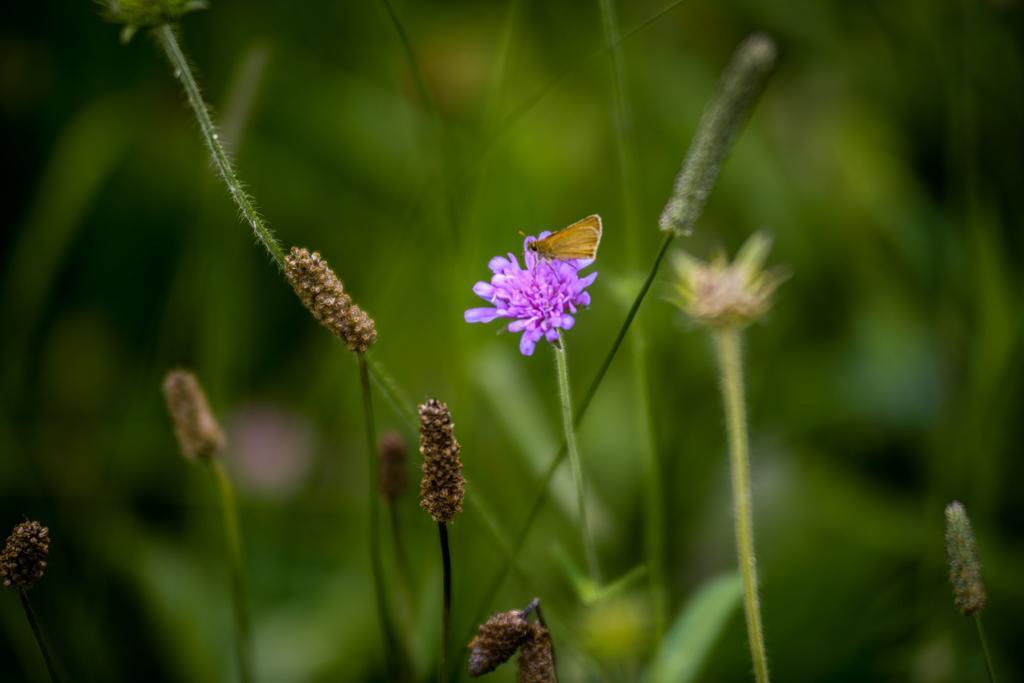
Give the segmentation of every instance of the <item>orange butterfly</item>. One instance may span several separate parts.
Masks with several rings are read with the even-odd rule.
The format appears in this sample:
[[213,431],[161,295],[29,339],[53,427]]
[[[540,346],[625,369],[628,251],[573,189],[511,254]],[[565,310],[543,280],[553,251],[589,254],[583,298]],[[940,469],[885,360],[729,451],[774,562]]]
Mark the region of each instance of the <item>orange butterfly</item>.
[[595,259],[602,234],[602,222],[599,215],[594,214],[576,222],[567,227],[544,238],[528,243],[527,248],[542,258],[550,260],[556,260]]

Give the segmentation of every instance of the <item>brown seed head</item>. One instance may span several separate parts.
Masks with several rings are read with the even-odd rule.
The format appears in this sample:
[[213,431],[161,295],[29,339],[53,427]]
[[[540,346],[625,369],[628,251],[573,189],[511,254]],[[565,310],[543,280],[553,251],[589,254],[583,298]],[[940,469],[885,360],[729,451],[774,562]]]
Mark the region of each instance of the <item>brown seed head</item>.
[[206,396],[194,374],[185,370],[177,369],[171,371],[166,375],[163,386],[165,400],[182,453],[187,459],[209,458],[224,447],[226,439],[208,404]]
[[375,342],[377,334],[374,321],[358,306],[352,303],[351,299],[344,291],[342,283],[319,252],[310,252],[304,248],[292,247],[286,258],[285,275],[305,307],[311,312],[315,319],[341,339],[351,351],[364,352]]
[[953,589],[955,606],[965,617],[983,609],[987,601],[987,596],[981,573],[981,566],[978,559],[975,538],[970,521],[962,504],[955,501],[948,505],[945,511],[946,521],[945,539],[949,570],[949,578]]
[[389,432],[382,436],[379,443],[379,488],[383,497],[388,500],[393,500],[404,492],[406,484],[405,462],[406,458],[406,442],[398,432]]
[[547,630],[539,623],[532,623],[526,638],[523,644],[518,662],[518,670],[517,679],[518,683],[552,683],[556,680],[553,650],[550,636]]
[[20,588],[29,588],[43,576],[46,566],[49,547],[49,530],[36,521],[27,521],[17,525],[7,539],[6,544],[0,556],[0,577],[2,577],[4,586],[16,585]]
[[460,446],[454,435],[451,414],[446,404],[433,399],[419,406],[420,429],[419,450],[425,460],[422,467],[423,475],[420,489],[421,505],[436,522],[451,522],[461,510],[464,493],[464,481],[461,471]]
[[471,676],[476,677],[490,672],[512,657],[529,635],[532,626],[519,610],[513,610],[493,615],[480,626],[476,635],[469,644],[470,652],[468,668]]

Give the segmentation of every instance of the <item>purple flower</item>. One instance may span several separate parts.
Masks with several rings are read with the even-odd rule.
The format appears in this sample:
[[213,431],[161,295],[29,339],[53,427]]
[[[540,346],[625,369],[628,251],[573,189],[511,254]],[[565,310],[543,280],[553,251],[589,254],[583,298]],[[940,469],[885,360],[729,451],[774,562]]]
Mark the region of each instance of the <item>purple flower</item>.
[[585,290],[597,276],[596,271],[580,278],[578,271],[590,265],[592,260],[559,261],[542,259],[526,248],[529,243],[552,234],[547,230],[536,237],[528,236],[524,241],[524,260],[527,268],[521,268],[517,258],[511,253],[491,259],[489,266],[493,273],[490,282],[477,282],[472,289],[474,293],[491,304],[493,308],[471,308],[463,314],[467,323],[489,322],[497,318],[512,318],[507,328],[509,332],[522,332],[519,349],[523,355],[532,356],[536,344],[542,337],[553,343],[558,339],[558,329],[570,329],[575,323],[573,316],[579,307],[590,305],[590,295]]

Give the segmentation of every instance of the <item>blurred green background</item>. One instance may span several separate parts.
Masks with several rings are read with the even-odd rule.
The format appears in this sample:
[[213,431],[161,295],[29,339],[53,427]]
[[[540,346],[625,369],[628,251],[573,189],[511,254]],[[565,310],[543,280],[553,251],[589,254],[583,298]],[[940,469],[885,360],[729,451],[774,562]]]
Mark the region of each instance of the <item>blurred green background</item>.
[[[461,321],[491,256],[520,248],[517,232],[557,228],[596,211],[606,223],[592,303],[568,338],[571,378],[580,397],[604,356],[660,240],[656,221],[696,125],[733,48],[752,30],[768,30],[781,45],[780,68],[726,166],[694,236],[677,244],[702,258],[763,228],[776,238],[772,259],[792,272],[769,319],[746,334],[756,523],[768,652],[777,681],[982,681],[984,671],[974,627],[953,610],[942,546],[943,505],[961,499],[975,522],[991,601],[984,618],[1003,681],[1024,678],[1020,639],[1024,597],[1022,322],[1024,142],[1024,10],[1017,0],[866,2],[685,1],[621,45],[628,125],[618,129],[613,80],[597,2],[394,2],[431,96],[425,100],[383,3],[218,1],[185,19],[182,38],[250,190],[282,241],[321,250],[380,329],[374,354],[415,403],[436,395],[453,409],[470,491],[509,538],[517,531],[560,438],[554,364],[546,347],[523,359],[513,336]],[[0,30],[0,116],[5,143],[0,308],[3,353],[0,494],[2,533],[26,517],[47,523],[54,541],[47,575],[30,594],[71,681],[233,681],[231,622],[220,521],[209,473],[178,456],[158,386],[168,367],[195,367],[230,435],[227,464],[238,484],[260,681],[385,680],[366,550],[366,461],[355,363],[344,347],[311,320],[243,225],[209,165],[197,126],[163,58],[144,34],[125,47],[88,1],[59,0],[8,6]],[[567,467],[496,601],[481,606],[487,585],[507,561],[481,506],[471,501],[451,529],[455,575],[453,635],[461,640],[480,615],[543,599],[564,680],[638,680],[656,650],[660,632],[705,583],[735,567],[721,408],[707,335],[684,324],[668,303],[666,267],[580,429],[604,575],[631,578],[615,595],[583,605],[573,579],[582,563]],[[398,507],[415,599],[410,621],[420,674],[429,678],[438,637],[440,569],[433,524],[417,505],[415,434],[377,392],[378,427],[402,430],[411,444],[410,489]],[[704,625],[713,643],[695,681],[752,681],[742,615],[734,609]],[[0,599],[0,679],[39,682],[46,676],[13,591]],[[644,0],[615,3],[622,32],[630,32],[667,5]],[[669,597],[660,613],[649,591],[652,550],[662,552]],[[645,541],[656,493],[664,497],[665,533]],[[514,680],[510,665],[492,680]]]

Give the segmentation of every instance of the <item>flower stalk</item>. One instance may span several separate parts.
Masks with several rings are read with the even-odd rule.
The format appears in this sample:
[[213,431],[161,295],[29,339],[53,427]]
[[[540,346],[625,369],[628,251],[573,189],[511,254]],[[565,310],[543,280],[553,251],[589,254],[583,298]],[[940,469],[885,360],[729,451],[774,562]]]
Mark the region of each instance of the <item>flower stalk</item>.
[[745,617],[751,654],[757,683],[768,683],[769,676],[758,593],[758,580],[754,544],[747,426],[739,329],[733,326],[724,326],[715,330],[713,335],[720,376],[720,383],[726,417],[733,499],[736,549],[741,573]]
[[[756,41],[747,40],[739,46],[723,76],[718,95],[701,121],[666,208],[668,219],[660,225],[668,228],[648,273],[606,355],[583,397],[575,417],[576,425],[582,420],[617,354],[646,296],[675,237],[692,229],[701,213],[728,152],[774,68],[776,60],[775,44],[769,36],[758,34]],[[522,548],[549,494],[550,484],[568,451],[564,443],[541,478],[537,492],[511,549],[516,553]],[[512,568],[508,562],[501,567],[485,593],[479,614],[483,614],[494,599]],[[685,218],[675,219],[685,209]]]
[[357,352],[356,356],[359,369],[360,382],[365,422],[365,434],[367,441],[369,484],[368,491],[369,537],[372,574],[379,621],[385,646],[386,658],[392,670],[392,679],[402,675],[405,659],[404,655],[394,656],[401,651],[391,620],[384,588],[384,576],[380,537],[380,513],[377,493],[379,489],[379,472],[376,460],[378,450],[369,374],[365,353]]
[[589,523],[582,466],[576,439],[564,337],[560,334],[557,343],[553,345],[556,363],[562,419],[566,448],[571,464],[576,491],[577,505],[582,541],[590,577],[597,585],[600,581],[600,572],[596,550]]
[[233,486],[221,461],[217,458],[209,458],[204,461],[209,465],[218,493],[228,550],[229,569],[235,627],[236,631],[235,644],[240,681],[247,683],[253,680],[251,665],[251,620],[247,604],[243,549],[238,515]]
[[250,226],[256,238],[283,272],[285,268],[285,253],[256,209],[252,199],[245,190],[236,173],[233,165],[214,124],[209,109],[203,97],[190,65],[181,48],[173,28],[167,23],[154,28],[154,36],[171,64],[176,78],[181,82],[211,156],[212,161],[244,219]]
[[430,399],[418,407],[420,426],[419,449],[424,461],[422,466],[423,476],[420,487],[421,507],[428,512],[438,526],[443,575],[441,646],[439,661],[439,679],[444,681],[449,679],[447,656],[450,637],[452,566],[447,526],[462,510],[465,482],[461,472],[462,464],[460,457],[461,447],[454,434],[454,426],[451,413],[447,405],[435,399]]
[[25,615],[37,645],[45,664],[50,679],[52,683],[60,683],[61,679],[57,668],[56,661],[47,644],[45,637],[39,624],[26,589],[19,586],[18,591],[21,604]]
[[48,562],[50,540],[49,529],[37,521],[25,521],[15,527],[0,551],[0,580],[4,587],[13,587],[17,590],[24,613],[44,662],[51,681],[57,683],[61,680],[55,659],[47,643],[28,595],[28,590],[44,575]]

